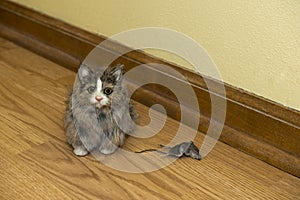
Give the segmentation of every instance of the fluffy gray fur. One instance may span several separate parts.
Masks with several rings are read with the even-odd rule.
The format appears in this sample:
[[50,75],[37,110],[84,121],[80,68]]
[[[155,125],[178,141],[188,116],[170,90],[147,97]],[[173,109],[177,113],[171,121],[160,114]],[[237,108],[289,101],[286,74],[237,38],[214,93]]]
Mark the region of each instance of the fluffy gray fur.
[[[65,116],[65,125],[67,140],[69,144],[71,144],[74,149],[74,153],[79,156],[83,156],[92,151],[99,151],[104,154],[110,154],[115,152],[118,147],[123,145],[125,138],[125,134],[128,134],[134,131],[136,115],[132,103],[128,101],[127,90],[122,82],[124,70],[122,65],[117,65],[113,67],[109,67],[102,73],[98,70],[92,69],[85,65],[81,65],[77,75],[79,81],[76,81],[72,92],[70,96]],[[106,88],[112,89],[112,93],[108,95],[105,93]],[[101,96],[101,101],[95,100],[95,96]],[[100,87],[98,83],[102,83]]]

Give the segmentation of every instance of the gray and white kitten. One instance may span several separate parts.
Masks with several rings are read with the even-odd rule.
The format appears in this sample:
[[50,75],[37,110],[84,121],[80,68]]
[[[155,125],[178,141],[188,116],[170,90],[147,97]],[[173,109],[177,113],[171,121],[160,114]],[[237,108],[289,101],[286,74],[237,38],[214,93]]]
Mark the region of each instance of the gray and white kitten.
[[70,96],[68,105],[65,116],[65,125],[67,140],[69,144],[71,144],[74,149],[73,153],[79,156],[83,156],[93,151],[100,152],[104,154],[110,154],[116,151],[118,147],[123,145],[125,138],[125,134],[130,134],[134,129],[136,116],[133,105],[129,101],[126,88],[122,82],[123,78],[124,70],[122,65],[118,65],[106,68],[103,73],[99,70],[93,69],[85,65],[80,66],[77,76],[79,81],[76,81],[72,92]]

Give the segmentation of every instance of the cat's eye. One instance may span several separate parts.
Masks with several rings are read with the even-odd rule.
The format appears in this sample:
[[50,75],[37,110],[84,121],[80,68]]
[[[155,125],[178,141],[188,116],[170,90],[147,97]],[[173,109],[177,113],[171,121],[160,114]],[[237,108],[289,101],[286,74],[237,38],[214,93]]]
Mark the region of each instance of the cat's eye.
[[103,91],[104,94],[109,95],[114,91],[110,88],[105,88]]
[[93,86],[92,86],[87,89],[90,94],[94,92],[95,91],[95,87]]

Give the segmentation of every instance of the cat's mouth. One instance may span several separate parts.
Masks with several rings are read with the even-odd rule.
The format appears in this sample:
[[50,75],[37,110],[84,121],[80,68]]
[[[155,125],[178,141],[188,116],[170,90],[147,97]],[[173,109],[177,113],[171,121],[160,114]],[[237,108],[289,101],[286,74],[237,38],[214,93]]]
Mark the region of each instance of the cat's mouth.
[[106,104],[104,105],[99,102],[98,102],[94,104],[96,110],[102,109],[105,108],[109,108],[110,106]]
[[104,106],[106,106],[107,103],[105,103],[101,101],[95,101],[97,102],[92,102],[92,103],[95,107],[96,108],[100,108]]
[[94,104],[95,108],[96,111],[101,109],[106,105],[102,105],[102,104],[98,102]]

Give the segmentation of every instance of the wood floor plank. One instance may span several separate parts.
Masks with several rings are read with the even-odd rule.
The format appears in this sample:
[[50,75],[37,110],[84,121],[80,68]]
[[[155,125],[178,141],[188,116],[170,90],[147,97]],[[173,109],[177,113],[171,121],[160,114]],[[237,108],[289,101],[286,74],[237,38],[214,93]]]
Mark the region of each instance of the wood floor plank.
[[[203,191],[204,190],[216,196],[228,199],[299,199],[300,192],[298,188],[300,187],[298,179],[296,177],[286,174],[281,171],[270,166],[245,154],[241,155],[238,151],[231,148],[226,145],[219,143],[204,161],[203,165],[195,167],[187,173],[184,169],[192,166],[187,162],[183,162],[183,160],[179,160],[176,170],[189,181],[194,183],[198,189],[194,189],[194,193],[197,193],[197,190]],[[212,190],[212,188],[217,188],[217,190]]]
[[15,67],[16,68],[21,69],[28,74],[32,73],[30,74],[37,76],[54,80],[56,80],[60,78],[66,76],[71,75],[74,73],[69,70],[58,65],[48,60],[36,55],[25,49],[21,48],[12,48],[17,46],[9,42],[9,44],[8,45],[6,41],[3,48],[2,44],[0,45],[4,50],[0,51],[0,60],[7,63],[8,64]]
[[[218,142],[213,151],[206,157],[200,161],[189,158],[181,158],[164,168],[149,173],[128,173],[113,169],[89,155],[85,157],[76,157],[67,143],[62,125],[66,99],[75,77],[74,73],[18,46],[0,38],[0,171],[0,199],[294,199],[300,199],[300,180],[263,162],[241,152],[222,143]],[[167,144],[175,135],[179,126],[175,120],[168,118],[163,128],[152,137],[143,139],[135,137],[129,137],[126,141],[124,149],[130,151],[136,151],[149,148],[156,148],[158,144]],[[139,125],[146,125],[150,122],[149,108],[135,102],[139,117]],[[205,134],[197,133],[195,141],[198,146],[203,140]],[[161,114],[153,111],[153,119],[160,120]],[[126,159],[117,161],[122,165]],[[186,132],[193,131],[186,127]],[[104,158],[110,160],[109,155]],[[163,156],[157,159],[165,159]]]
[[0,164],[1,173],[0,174],[0,199],[71,199],[69,195],[63,190],[59,190],[56,186],[45,177],[33,171],[30,167],[25,165],[19,158],[13,156],[13,155],[8,158],[10,159],[4,159],[2,155],[0,157],[2,162]]
[[5,39],[0,37],[0,52],[2,52],[13,49],[19,49],[18,46],[9,41]]
[[62,132],[62,120],[65,107],[66,94],[67,94],[65,87],[61,86],[43,78],[44,77],[37,78],[36,82],[31,80],[34,79],[29,75],[21,73],[20,70],[15,70],[6,63],[0,62],[0,70],[5,71],[6,75],[0,74],[0,89],[1,95],[0,100],[0,110],[3,118],[18,123],[22,130],[30,129],[40,136],[44,135],[44,138],[57,137],[58,139],[65,140],[64,135]]
[[99,162],[96,162],[94,158],[90,156],[83,158],[75,157],[72,153],[71,149],[66,150],[66,146],[62,146],[54,143],[48,143],[39,146],[21,154],[19,156],[24,162],[29,164],[35,172],[40,172],[50,180],[56,181],[59,186],[63,188],[75,198],[94,199],[92,198],[109,199],[135,199],[139,196],[143,196],[148,192],[147,199],[169,199],[168,195],[175,197],[173,193],[165,191],[161,195],[157,190],[160,188],[142,175],[130,174],[119,172],[109,168]]

